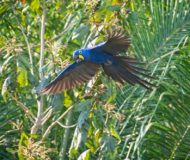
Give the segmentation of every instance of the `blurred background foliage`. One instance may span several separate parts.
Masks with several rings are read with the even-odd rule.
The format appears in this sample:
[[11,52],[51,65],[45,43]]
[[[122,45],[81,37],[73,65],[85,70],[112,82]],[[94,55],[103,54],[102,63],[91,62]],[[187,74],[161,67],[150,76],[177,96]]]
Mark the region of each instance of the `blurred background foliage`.
[[[31,159],[76,159],[80,160],[101,159],[190,159],[190,83],[190,5],[189,0],[74,0],[54,0],[50,1],[30,0],[1,0],[0,5],[0,86],[0,159]],[[127,55],[133,56],[146,63],[145,68],[149,69],[152,76],[157,77],[152,82],[158,86],[152,90],[147,90],[139,86],[119,86],[104,75],[98,73],[93,81],[69,91],[56,95],[41,97],[35,93],[50,81],[70,62],[73,51],[80,48],[93,45],[104,40],[106,36],[106,30],[120,28],[130,35],[132,43]],[[43,35],[45,41],[44,52],[42,45]],[[45,28],[41,25],[45,16]],[[43,28],[45,32],[40,35]]]

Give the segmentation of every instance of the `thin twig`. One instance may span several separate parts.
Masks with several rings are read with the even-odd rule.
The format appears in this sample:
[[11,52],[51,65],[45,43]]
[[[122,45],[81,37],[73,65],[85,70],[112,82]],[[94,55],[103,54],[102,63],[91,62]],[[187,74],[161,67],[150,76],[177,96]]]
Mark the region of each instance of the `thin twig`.
[[30,64],[31,72],[32,75],[34,75],[34,71],[33,58],[32,56],[30,42],[29,44],[28,38],[25,33],[24,31],[24,27],[23,29],[22,25],[20,25],[20,29],[25,39],[25,43],[26,41],[28,51]]
[[42,125],[44,125],[46,121],[50,118],[53,112],[53,109],[51,109],[47,112],[48,113],[44,115],[42,121]]
[[43,112],[42,116],[44,117],[49,111],[50,110],[54,108],[51,106],[49,107]]
[[63,125],[61,122],[57,121],[55,122],[60,125],[62,127],[67,129],[70,128],[76,127],[77,123],[76,123],[72,125]]
[[29,107],[27,107],[15,97],[13,96],[11,96],[22,110],[28,115],[30,120],[34,123],[35,117],[32,112],[27,108]]
[[[34,70],[33,59],[31,51],[31,47],[27,36],[24,31],[24,29],[22,25],[20,25],[20,23],[17,17],[15,15],[16,19],[16,20],[19,26],[19,28],[21,31],[24,37],[25,41],[27,45],[28,53],[29,57],[29,61],[31,70],[31,74],[34,75]],[[17,11],[15,10],[12,11],[16,14]]]
[[68,108],[59,118],[52,123],[51,124],[46,130],[43,136],[42,135],[42,140],[44,140],[48,135],[50,131],[57,123],[59,121],[66,115],[67,115],[67,114],[70,110],[74,108],[74,106],[72,106]]

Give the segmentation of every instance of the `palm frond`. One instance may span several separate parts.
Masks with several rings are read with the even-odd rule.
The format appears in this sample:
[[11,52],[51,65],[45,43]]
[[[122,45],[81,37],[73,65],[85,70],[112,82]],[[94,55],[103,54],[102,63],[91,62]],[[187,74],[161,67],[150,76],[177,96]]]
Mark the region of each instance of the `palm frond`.
[[183,159],[184,157],[188,158],[189,153],[188,148],[190,144],[189,138],[187,136],[189,129],[189,107],[190,103],[188,102],[190,85],[189,82],[189,69],[190,64],[188,60],[180,60],[188,58],[188,51],[182,57],[181,55],[187,48],[187,44],[189,43],[190,29],[190,3],[186,0],[181,1],[179,0],[174,1],[170,0],[164,1],[157,1],[149,0],[148,2],[144,2],[144,6],[140,5],[141,1],[134,2],[134,7],[138,12],[137,18],[133,19],[134,13],[133,11],[127,22],[129,31],[132,36],[132,44],[136,55],[144,59],[149,63],[148,67],[152,69],[152,75],[156,74],[158,78],[157,82],[158,88],[155,88],[153,91],[149,92],[138,87],[134,88],[127,86],[126,85],[118,95],[116,102],[119,108],[118,111],[126,114],[127,118],[124,123],[117,125],[120,135],[120,136],[127,137],[122,143],[123,147],[121,148],[120,154],[121,158],[149,159],[152,158],[163,157],[163,159]]

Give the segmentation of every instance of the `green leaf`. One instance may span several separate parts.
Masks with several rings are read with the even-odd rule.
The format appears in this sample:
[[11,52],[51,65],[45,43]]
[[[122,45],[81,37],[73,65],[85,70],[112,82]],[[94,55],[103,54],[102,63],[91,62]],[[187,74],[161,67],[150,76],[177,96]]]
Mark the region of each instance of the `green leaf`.
[[28,73],[26,69],[21,67],[17,67],[17,75],[18,73],[17,78],[17,82],[19,83],[20,87],[24,87],[28,85]]
[[100,143],[100,140],[102,131],[99,129],[95,132],[95,137],[94,138],[96,146],[97,145],[101,144]]
[[1,94],[3,97],[6,102],[6,96],[8,93],[8,87],[10,83],[10,77],[7,77],[4,81],[2,87]]
[[82,41],[83,40],[85,35],[87,35],[88,31],[89,33],[90,27],[89,25],[82,25],[78,28],[77,29],[76,31],[75,29],[75,33],[74,31],[72,39],[79,39],[77,40]]
[[80,157],[76,160],[89,160],[90,158],[90,149],[89,149],[85,151],[79,156]]
[[82,100],[80,103],[76,104],[75,111],[78,112],[84,111],[88,109],[89,109],[90,105],[92,101],[91,99],[86,99],[88,100]]
[[69,156],[72,160],[73,159],[78,155],[78,149],[76,147],[72,147],[69,151]]
[[32,4],[31,2],[30,6],[32,10],[37,12],[40,8],[40,0],[32,0]]
[[72,100],[70,96],[68,95],[66,91],[64,93],[64,106],[66,107],[70,107],[72,104]]
[[120,11],[120,7],[121,8],[119,5],[115,5],[113,6],[109,6],[108,9],[112,11]]
[[5,3],[3,3],[5,4],[1,3],[0,10],[0,16],[1,16],[8,10],[9,6]]
[[22,132],[20,137],[18,149],[18,156],[20,160],[24,160],[25,159],[24,152],[24,148],[28,143],[28,138],[29,138],[26,133]]
[[121,139],[119,135],[116,130],[112,127],[111,127],[110,131],[112,136],[113,136],[119,140],[119,144],[121,141]]

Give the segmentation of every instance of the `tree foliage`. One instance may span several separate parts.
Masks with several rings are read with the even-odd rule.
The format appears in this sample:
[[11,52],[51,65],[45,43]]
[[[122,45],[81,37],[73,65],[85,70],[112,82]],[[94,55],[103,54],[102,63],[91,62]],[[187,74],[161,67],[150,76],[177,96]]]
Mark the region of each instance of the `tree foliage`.
[[[0,39],[0,87],[1,91],[0,100],[0,159],[77,159],[81,160],[100,159],[190,159],[189,154],[190,139],[188,135],[190,131],[190,100],[190,57],[190,4],[188,0],[131,0],[127,1],[115,0],[75,0],[71,1],[65,0],[41,1],[37,0],[29,1],[24,0],[18,1],[11,0],[0,2],[0,26],[1,30]],[[86,84],[60,94],[42,97],[36,93],[50,81],[69,63],[73,61],[71,57],[74,50],[96,44],[105,40],[107,29],[121,29],[130,35],[132,43],[127,55],[135,57],[144,62],[151,75],[156,78],[151,81],[157,86],[151,90],[147,90],[139,86],[131,86],[127,84],[123,86],[118,85],[100,72],[93,80]]]

